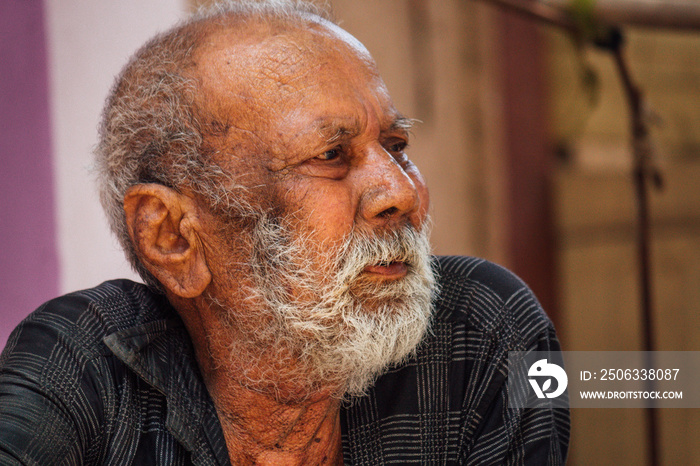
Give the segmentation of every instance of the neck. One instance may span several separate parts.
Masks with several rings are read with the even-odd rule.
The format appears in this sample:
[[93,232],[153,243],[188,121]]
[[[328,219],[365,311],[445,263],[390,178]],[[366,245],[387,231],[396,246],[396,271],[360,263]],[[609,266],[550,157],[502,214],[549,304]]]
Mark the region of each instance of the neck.
[[222,373],[220,377],[215,377],[216,381],[210,378],[209,386],[222,426],[232,464],[342,465],[342,454],[340,416],[340,401],[323,393],[299,402],[282,402],[273,396],[248,389]]
[[[255,362],[268,368],[264,372],[251,374],[249,361],[244,352],[236,353],[240,358],[229,358],[231,353],[225,342],[237,336],[211,332],[212,328],[222,328],[207,307],[199,307],[198,312],[181,312],[193,342],[197,359],[209,393],[214,402],[223,431],[232,464],[342,465],[342,451],[340,417],[340,401],[337,396],[338,387],[319,388],[310,396],[301,396],[305,394],[294,382],[294,378],[284,377],[285,368],[280,366],[278,358]],[[254,388],[244,385],[241,375],[245,371],[254,379],[271,381],[270,377],[286,379]],[[286,358],[280,358],[286,360],[287,370],[293,362]]]

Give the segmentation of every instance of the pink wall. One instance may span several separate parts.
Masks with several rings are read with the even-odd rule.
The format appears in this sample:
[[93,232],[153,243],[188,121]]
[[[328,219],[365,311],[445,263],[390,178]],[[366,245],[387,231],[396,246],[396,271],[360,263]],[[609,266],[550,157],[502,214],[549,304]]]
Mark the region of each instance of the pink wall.
[[58,266],[55,244],[54,209],[47,75],[47,67],[43,4],[42,0],[3,0],[0,4],[0,107],[0,349],[4,345],[9,334],[16,324],[42,302],[56,295],[58,290]]

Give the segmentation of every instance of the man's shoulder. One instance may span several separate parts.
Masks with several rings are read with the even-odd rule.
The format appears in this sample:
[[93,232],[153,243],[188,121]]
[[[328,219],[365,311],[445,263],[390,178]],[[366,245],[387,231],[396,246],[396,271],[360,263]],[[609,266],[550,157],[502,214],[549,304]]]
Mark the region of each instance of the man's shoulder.
[[151,291],[145,285],[122,279],[104,282],[96,287],[70,293],[53,299],[43,304],[20,323],[8,340],[6,350],[17,344],[40,344],[40,342],[63,341],[75,348],[98,350],[104,337],[114,332],[168,318],[172,311],[165,298]]
[[480,290],[488,292],[503,301],[507,301],[515,294],[525,289],[529,292],[527,285],[515,274],[502,266],[481,258],[466,256],[435,256],[434,263],[441,289],[451,292],[455,292],[460,295],[459,291],[467,291],[472,294]]
[[486,333],[509,331],[540,333],[551,327],[551,322],[528,286],[516,275],[507,269],[492,262],[480,258],[464,256],[435,256],[434,263],[439,288],[436,300],[436,318],[440,320],[453,321],[466,321],[471,329]]
[[171,309],[164,296],[155,293],[145,285],[124,279],[118,279],[105,282],[95,287],[74,292],[52,299],[35,311],[30,317],[35,319],[41,316],[54,315],[69,322],[80,322],[89,316],[99,321],[104,329],[109,332],[116,331],[168,317]]

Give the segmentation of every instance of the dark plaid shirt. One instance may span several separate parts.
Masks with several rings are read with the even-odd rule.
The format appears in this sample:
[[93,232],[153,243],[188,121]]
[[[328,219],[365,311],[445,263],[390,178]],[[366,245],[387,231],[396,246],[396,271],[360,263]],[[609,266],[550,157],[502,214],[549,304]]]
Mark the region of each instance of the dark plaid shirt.
[[[216,413],[199,372],[188,335],[170,304],[141,285],[121,279],[50,301],[27,318],[12,334],[0,359],[0,463],[41,465],[66,464],[104,464],[221,465],[230,464],[224,438]],[[541,409],[519,410],[506,408],[507,351],[559,350],[553,328],[529,290],[509,272],[483,260],[459,257],[436,258],[440,287],[433,328],[413,360],[381,377],[369,394],[342,408],[344,464],[496,464],[531,465],[564,464],[569,436],[569,415],[566,409]]]

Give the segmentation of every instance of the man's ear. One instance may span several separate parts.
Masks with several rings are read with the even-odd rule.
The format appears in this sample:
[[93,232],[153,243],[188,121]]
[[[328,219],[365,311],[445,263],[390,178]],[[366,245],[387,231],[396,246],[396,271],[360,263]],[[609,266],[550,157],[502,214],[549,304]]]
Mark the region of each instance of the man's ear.
[[164,287],[176,295],[185,298],[192,298],[200,295],[211,281],[211,275],[198,234],[200,218],[197,214],[197,206],[192,199],[165,186],[157,184],[141,184],[132,187],[125,193],[124,206],[128,231],[138,255],[144,265],[161,283]]

